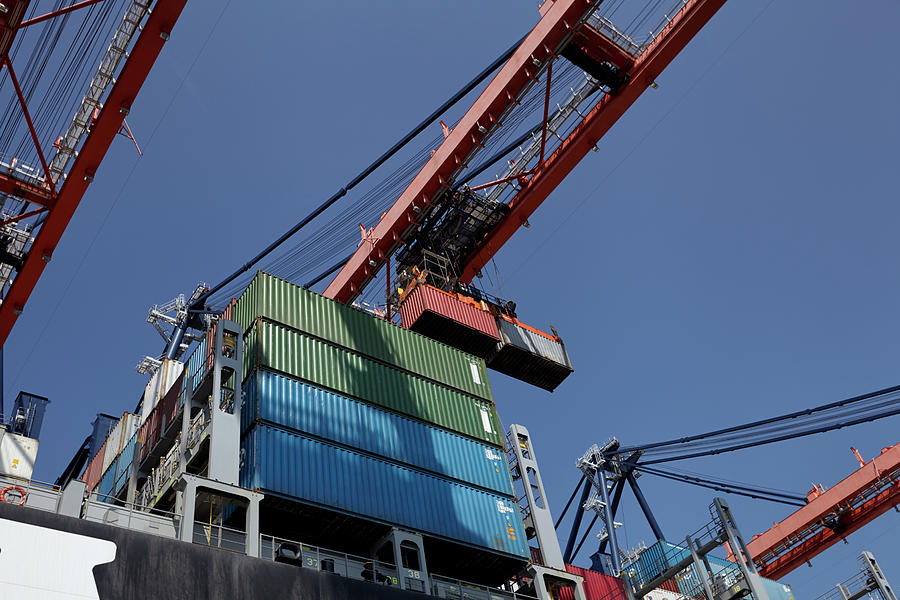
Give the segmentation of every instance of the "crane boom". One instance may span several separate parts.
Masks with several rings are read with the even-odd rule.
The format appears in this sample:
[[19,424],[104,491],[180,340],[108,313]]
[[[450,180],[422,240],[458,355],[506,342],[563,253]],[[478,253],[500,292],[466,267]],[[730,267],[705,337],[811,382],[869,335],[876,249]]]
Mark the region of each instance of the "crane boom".
[[599,2],[568,0],[548,1],[541,8],[542,18],[412,181],[324,291],[324,295],[342,302],[350,302],[357,296],[390,256],[422,221],[422,215],[441,201],[439,197],[499,126],[521,97],[572,40],[587,60],[610,62],[620,74],[627,73],[630,78],[615,94],[608,95],[590,111],[550,157],[539,165],[509,205],[510,211],[485,237],[467,261],[460,280],[468,283],[552,191],[719,9],[726,0],[687,0],[668,24],[636,59],[586,22]]
[[46,190],[8,176],[0,177],[0,190],[51,209],[0,306],[0,347],[4,343],[55,249],[119,129],[186,3],[186,0],[158,0],[133,46],[82,146],[73,165],[55,197],[48,199]]
[[772,579],[779,579],[900,503],[900,443],[883,450],[879,456],[861,466],[858,470],[827,490],[814,489],[809,495],[809,503],[749,542],[746,546],[763,576]]
[[324,291],[324,295],[345,303],[353,300],[417,222],[420,213],[446,186],[456,172],[467,164],[471,157],[502,124],[503,119],[520,96],[538,77],[549,61],[571,36],[573,27],[587,15],[596,3],[583,0],[557,0],[546,6],[543,16],[496,75],[400,196]]
[[[533,175],[509,203],[510,210],[486,237],[466,264],[460,279],[468,283],[527,220],[530,216],[641,95],[687,44],[724,4],[726,0],[691,0],[686,3],[665,28],[626,71],[629,80],[613,95],[606,95],[585,117],[563,141],[554,153],[543,164],[538,165]],[[589,35],[582,38],[589,42],[605,37],[588,28]],[[596,45],[601,50],[607,47]]]

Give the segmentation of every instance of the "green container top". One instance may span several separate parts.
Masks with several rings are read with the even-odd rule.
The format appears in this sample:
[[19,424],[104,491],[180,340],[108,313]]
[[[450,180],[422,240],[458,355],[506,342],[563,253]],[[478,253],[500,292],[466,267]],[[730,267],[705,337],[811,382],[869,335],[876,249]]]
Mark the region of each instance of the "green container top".
[[366,356],[486,400],[492,400],[491,392],[484,360],[359,310],[324,297],[307,289],[259,271],[233,308],[232,317],[246,332],[258,317],[263,317]]
[[501,427],[495,407],[491,401],[477,398],[346,350],[283,326],[261,318],[256,320],[244,337],[243,374],[246,380],[256,368],[264,367],[353,398],[382,407],[497,446],[503,446]]

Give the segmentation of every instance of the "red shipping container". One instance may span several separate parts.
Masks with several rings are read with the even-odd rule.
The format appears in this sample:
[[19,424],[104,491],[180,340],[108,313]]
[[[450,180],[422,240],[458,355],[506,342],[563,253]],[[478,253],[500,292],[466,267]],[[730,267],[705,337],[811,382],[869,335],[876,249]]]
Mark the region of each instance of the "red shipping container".
[[416,284],[400,304],[401,326],[469,353],[483,358],[495,349],[500,340],[500,336],[494,316],[488,311],[476,305],[474,300],[469,299],[465,301],[454,295],[425,284]]
[[[566,570],[570,573],[584,577],[583,588],[587,600],[625,600],[626,596],[622,579],[600,573],[592,570],[566,564]],[[559,591],[558,600],[574,600],[574,595],[571,590],[564,589]]]
[[103,474],[102,468],[106,447],[106,443],[105,441],[88,465],[81,479],[86,483],[88,491],[91,491],[99,482]]

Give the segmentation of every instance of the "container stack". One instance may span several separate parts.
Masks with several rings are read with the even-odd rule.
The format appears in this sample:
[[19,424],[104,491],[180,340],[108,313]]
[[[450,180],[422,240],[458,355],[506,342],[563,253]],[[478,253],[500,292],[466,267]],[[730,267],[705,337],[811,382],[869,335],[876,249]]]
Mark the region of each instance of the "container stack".
[[[686,548],[664,541],[659,541],[640,553],[637,561],[627,566],[625,570],[636,584],[644,584],[650,581],[669,568],[689,556],[690,551]],[[693,568],[689,567],[677,574],[671,582],[673,587],[663,586],[667,590],[686,596],[702,595],[702,585]],[[707,558],[716,578],[726,580],[730,577],[736,577],[739,572],[737,564],[722,558],[708,555]],[[768,579],[762,578],[767,593],[771,600],[794,600],[792,588],[788,585]]]
[[276,534],[292,526],[302,542],[341,545],[346,551],[367,552],[393,526],[423,534],[430,571],[447,575],[476,573],[483,579],[502,580],[529,560],[525,534],[504,455],[502,435],[483,360],[271,276],[260,272],[234,306],[231,317],[244,331],[244,341],[241,485],[265,492],[263,530],[268,514]]
[[121,493],[127,486],[131,471],[138,434],[139,415],[126,412],[110,431],[105,441],[89,462],[81,478],[87,485],[88,491],[95,491],[102,500],[110,500]]

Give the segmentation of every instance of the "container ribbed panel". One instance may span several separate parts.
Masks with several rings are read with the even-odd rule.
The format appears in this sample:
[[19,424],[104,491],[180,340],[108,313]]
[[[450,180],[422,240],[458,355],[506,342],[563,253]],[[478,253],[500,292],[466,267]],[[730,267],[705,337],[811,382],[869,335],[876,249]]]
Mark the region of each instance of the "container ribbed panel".
[[402,527],[455,542],[527,559],[528,549],[518,507],[513,499],[472,487],[274,427],[258,424],[243,441],[246,459],[241,470],[241,482],[243,486],[280,495],[323,507]]
[[267,274],[260,271],[233,307],[232,318],[245,331],[261,316],[347,349],[484,399],[492,399],[486,368],[481,359],[426,337]]
[[500,449],[444,429],[414,420],[367,403],[349,398],[285,376],[264,370],[257,370],[245,384],[242,412],[242,431],[247,431],[258,420],[263,420],[438,474],[509,496],[514,493],[504,453]]
[[502,447],[503,442],[496,410],[492,402],[481,400],[342,349],[276,324],[259,319],[244,337],[244,374],[249,375],[256,367],[264,367],[353,398],[374,404],[419,420]]

